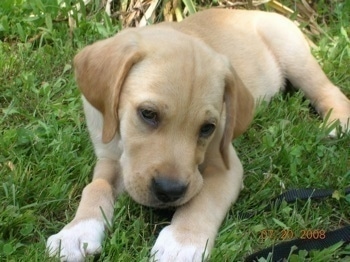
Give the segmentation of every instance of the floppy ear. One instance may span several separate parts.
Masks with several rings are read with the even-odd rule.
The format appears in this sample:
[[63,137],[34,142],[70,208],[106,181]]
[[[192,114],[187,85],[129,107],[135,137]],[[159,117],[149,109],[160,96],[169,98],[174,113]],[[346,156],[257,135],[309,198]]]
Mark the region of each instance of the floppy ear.
[[133,65],[142,59],[143,55],[138,45],[137,36],[132,33],[123,33],[111,38],[97,42],[91,45],[86,47],[75,56],[74,61],[76,80],[81,91],[87,100],[97,109],[102,113],[103,118],[102,142],[107,143],[113,139],[118,128],[118,106],[119,98],[124,81],[129,71]]
[[230,66],[230,71],[226,76],[225,83],[224,100],[226,112],[226,119],[224,133],[221,141],[220,148],[220,152],[225,164],[228,169],[230,168],[229,163],[229,156],[228,151],[233,139],[237,137],[246,131],[253,118],[254,106],[254,101],[253,97],[249,91],[245,86],[232,67]]

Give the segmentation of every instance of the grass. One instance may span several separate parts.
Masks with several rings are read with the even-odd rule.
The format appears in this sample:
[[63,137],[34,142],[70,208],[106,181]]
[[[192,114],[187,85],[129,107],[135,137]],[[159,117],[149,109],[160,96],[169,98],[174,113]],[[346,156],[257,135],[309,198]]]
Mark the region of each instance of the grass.
[[[67,7],[60,6],[54,1],[45,0],[27,1],[1,0],[0,7],[0,202],[0,261],[50,261],[45,252],[45,243],[48,236],[59,231],[74,215],[83,188],[90,180],[95,160],[84,122],[79,94],[74,81],[71,65],[72,56],[82,47],[96,40],[110,36],[120,28],[120,23],[109,18],[95,4],[81,11],[78,27],[70,33],[66,17],[71,8],[70,1],[64,1]],[[320,128],[321,121],[300,93],[292,95],[279,95],[268,105],[264,104],[260,106],[250,129],[234,143],[245,168],[245,187],[237,203],[233,206],[220,229],[212,255],[211,261],[241,261],[249,254],[282,240],[262,236],[263,230],[272,230],[277,234],[287,228],[297,236],[304,230],[332,230],[350,223],[350,197],[343,194],[343,189],[350,186],[350,135],[328,140],[325,128]],[[148,261],[148,255],[157,234],[169,219],[160,212],[138,205],[126,196],[122,196],[116,204],[114,222],[104,243],[103,253],[95,261]],[[350,97],[350,76],[348,68],[350,61],[350,3],[346,1],[334,1],[328,6],[326,1],[319,1],[318,11],[321,15],[317,21],[327,34],[316,36],[318,47],[314,52],[328,76]],[[334,188],[340,194],[323,201],[301,201],[294,204],[284,203],[268,212],[263,210],[272,198],[288,189],[305,187]],[[321,251],[310,252],[308,259],[304,251],[290,257],[290,261],[347,261],[350,256],[350,246],[341,248],[337,246]],[[241,218],[240,214],[251,211],[259,211],[250,219]],[[292,8],[291,1],[283,1]],[[75,18],[79,13],[73,11]]]

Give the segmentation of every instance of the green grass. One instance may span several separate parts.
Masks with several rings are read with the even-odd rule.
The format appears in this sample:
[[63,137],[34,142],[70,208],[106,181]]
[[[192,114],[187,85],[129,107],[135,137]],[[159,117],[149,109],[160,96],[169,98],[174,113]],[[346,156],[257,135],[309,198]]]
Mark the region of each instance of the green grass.
[[[82,47],[96,40],[110,36],[120,28],[119,23],[110,19],[94,5],[85,10],[77,28],[70,34],[66,19],[69,8],[63,8],[53,1],[45,0],[27,1],[1,0],[0,7],[0,234],[0,261],[49,261],[45,251],[45,243],[48,236],[59,231],[74,215],[83,188],[90,180],[95,160],[84,122],[80,97],[74,81],[71,65],[72,56]],[[332,230],[350,223],[350,197],[342,195],[342,190],[350,185],[350,135],[328,140],[325,128],[319,128],[321,121],[298,92],[292,96],[279,95],[268,105],[261,105],[249,131],[234,142],[245,169],[245,187],[238,201],[228,213],[217,238],[211,261],[242,261],[248,254],[273,244],[275,240],[271,238],[261,239],[261,230],[273,230],[278,233],[287,228],[299,235],[303,229],[317,229]],[[159,231],[169,220],[157,211],[136,204],[128,196],[122,196],[116,204],[115,218],[98,261],[148,261],[147,257]],[[327,74],[350,97],[350,39],[350,3],[338,1],[328,10],[326,3],[320,2],[320,13],[325,15],[327,23],[319,22],[328,34],[317,37],[319,48],[314,52]],[[339,197],[321,201],[302,201],[295,204],[284,203],[268,212],[262,211],[272,198],[288,189],[304,187],[333,188],[339,190]],[[350,256],[350,245],[342,249],[336,246],[326,250],[314,252],[306,259],[303,252],[293,256],[289,261],[341,261],[340,254]],[[240,214],[250,211],[258,211],[257,215],[249,219],[241,219]]]

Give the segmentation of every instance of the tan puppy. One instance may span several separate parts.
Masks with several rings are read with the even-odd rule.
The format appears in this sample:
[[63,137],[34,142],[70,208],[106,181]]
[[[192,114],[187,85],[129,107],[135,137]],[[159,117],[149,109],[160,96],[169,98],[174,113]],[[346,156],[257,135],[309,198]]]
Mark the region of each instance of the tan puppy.
[[167,23],[141,28],[124,30],[114,37],[98,42],[83,49],[74,59],[77,82],[82,92],[87,123],[98,161],[94,171],[93,181],[85,187],[75,218],[57,234],[48,239],[47,247],[51,256],[60,255],[65,261],[82,261],[87,254],[93,254],[100,251],[104,235],[104,225],[112,221],[115,197],[125,190],[139,203],[155,207],[178,206],[170,225],[162,230],[151,252],[152,258],[161,261],[201,261],[203,255],[207,257],[213,245],[218,229],[230,206],[237,198],[242,186],[243,169],[230,141],[246,130],[252,118],[255,100],[262,98],[268,100],[283,88],[286,78],[303,91],[323,117],[331,112],[329,121],[339,120],[344,130],[348,128],[350,113],[350,101],[328,79],[310,53],[309,47],[302,34],[292,22],[277,14],[254,11],[208,10],[192,16],[179,23]]

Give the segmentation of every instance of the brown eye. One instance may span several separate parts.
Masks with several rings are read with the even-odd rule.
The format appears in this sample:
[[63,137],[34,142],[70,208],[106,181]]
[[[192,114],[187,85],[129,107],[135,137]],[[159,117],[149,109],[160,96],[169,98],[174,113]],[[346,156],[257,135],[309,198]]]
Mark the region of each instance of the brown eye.
[[157,112],[153,111],[149,109],[142,109],[142,108],[138,110],[138,113],[140,117],[144,122],[153,127],[156,127],[158,125],[159,121]]
[[208,124],[205,124],[201,127],[199,136],[202,138],[206,138],[210,136],[214,131],[216,127],[215,124],[210,123],[206,123]]

